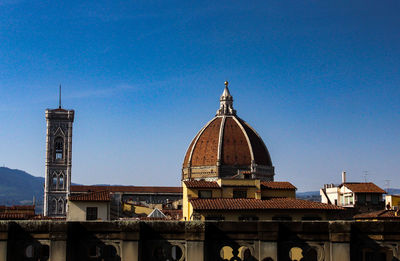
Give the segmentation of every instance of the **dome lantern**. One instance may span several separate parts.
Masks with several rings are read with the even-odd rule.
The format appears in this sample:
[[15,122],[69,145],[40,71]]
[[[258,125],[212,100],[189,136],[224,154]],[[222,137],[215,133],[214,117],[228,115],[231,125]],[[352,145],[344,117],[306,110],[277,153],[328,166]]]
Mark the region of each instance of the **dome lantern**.
[[225,81],[225,87],[223,92],[220,98],[220,107],[216,114],[217,116],[228,115],[236,115],[236,110],[233,109],[233,98],[229,91],[228,86],[228,81]]

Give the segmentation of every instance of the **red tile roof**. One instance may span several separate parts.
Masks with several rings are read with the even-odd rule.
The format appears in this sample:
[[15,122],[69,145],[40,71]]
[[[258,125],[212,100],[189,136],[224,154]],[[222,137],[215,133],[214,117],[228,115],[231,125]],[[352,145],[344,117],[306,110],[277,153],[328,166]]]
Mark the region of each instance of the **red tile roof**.
[[38,220],[66,220],[66,218],[64,217],[54,217],[44,216],[40,214],[41,215],[37,215],[29,219]]
[[168,220],[168,218],[156,217],[149,217],[145,216],[147,217],[139,217],[139,220],[155,221],[163,221]]
[[15,210],[33,210],[33,211],[35,210],[35,206],[33,205],[21,205],[7,206],[1,205],[0,208],[0,210],[5,211],[5,210],[9,211],[10,209],[10,211]]
[[212,199],[194,199],[190,200],[191,204],[195,210],[251,210],[292,209],[308,209],[331,210],[343,210],[343,208],[338,206],[304,200],[297,199],[291,198],[275,198],[267,200],[255,199],[248,199],[218,198]]
[[184,162],[184,166],[186,166],[190,163],[193,166],[207,166],[216,165],[217,160],[218,156],[218,148],[219,142],[218,144],[221,123],[223,118],[214,118],[204,129],[193,146],[192,151],[186,151],[188,155],[184,157],[188,160],[188,162]]
[[102,191],[100,192],[94,192],[86,194],[82,194],[73,196],[71,196],[67,199],[70,201],[94,201],[105,202],[110,201],[110,192],[108,191]]
[[219,188],[219,186],[217,182],[213,181],[202,181],[192,180],[190,181],[184,181],[185,184],[187,188]]
[[32,215],[28,215],[24,213],[0,213],[0,220],[23,220],[28,219],[33,216]]
[[394,210],[381,210],[377,211],[359,214],[354,216],[354,219],[385,219],[385,220],[389,219],[393,219],[400,220],[400,212],[396,217],[396,211]]
[[135,186],[96,186],[75,185],[71,186],[71,192],[94,192],[98,191],[121,192],[144,193],[157,193],[164,194],[162,193],[181,194],[182,192],[182,187],[157,187]]
[[386,193],[385,191],[373,183],[371,182],[367,182],[369,183],[344,183],[340,185],[346,187],[352,191],[356,193],[382,193],[382,194]]
[[269,189],[282,190],[296,190],[297,188],[289,182],[270,181],[264,181],[262,182],[261,183],[261,187]]
[[167,216],[173,218],[171,219],[180,220],[183,216],[183,212],[180,208],[180,210],[175,209],[173,210],[161,210],[163,214],[165,214]]

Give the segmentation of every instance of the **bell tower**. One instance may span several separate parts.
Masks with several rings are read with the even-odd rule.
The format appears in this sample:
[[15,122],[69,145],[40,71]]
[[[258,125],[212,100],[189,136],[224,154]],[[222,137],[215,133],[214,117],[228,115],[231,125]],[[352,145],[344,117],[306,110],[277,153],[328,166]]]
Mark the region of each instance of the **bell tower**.
[[61,85],[60,87],[59,107],[56,109],[46,109],[45,114],[47,126],[46,139],[46,150],[45,173],[44,204],[44,215],[52,217],[65,217],[66,215],[67,198],[70,192],[71,176],[72,148],[72,131],[74,116],[74,110],[67,110],[61,107]]

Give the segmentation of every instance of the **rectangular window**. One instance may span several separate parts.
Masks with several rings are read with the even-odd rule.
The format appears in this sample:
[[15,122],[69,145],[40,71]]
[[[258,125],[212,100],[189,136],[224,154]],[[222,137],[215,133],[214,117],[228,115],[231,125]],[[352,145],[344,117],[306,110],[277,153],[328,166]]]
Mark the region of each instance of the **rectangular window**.
[[234,190],[233,193],[233,198],[246,198],[247,196],[247,191],[245,190]]
[[98,216],[98,208],[96,207],[87,207],[86,210],[86,220],[97,220]]
[[198,193],[198,197],[201,198],[212,198],[212,191],[210,190],[199,190]]
[[353,196],[351,195],[345,195],[345,205],[352,205],[353,203]]
[[62,158],[62,153],[57,152],[56,155],[56,160],[61,160]]

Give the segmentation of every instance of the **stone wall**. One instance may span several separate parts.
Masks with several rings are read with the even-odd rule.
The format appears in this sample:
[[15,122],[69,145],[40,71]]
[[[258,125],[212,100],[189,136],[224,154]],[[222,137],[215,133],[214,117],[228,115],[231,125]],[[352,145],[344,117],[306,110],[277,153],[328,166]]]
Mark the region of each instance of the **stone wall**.
[[58,261],[69,260],[73,261],[86,260],[127,260],[131,261],[174,260],[186,261],[241,260],[263,261],[280,260],[322,260],[333,261],[366,260],[399,260],[400,222],[305,221],[297,222],[282,221],[248,222],[204,222],[154,221],[75,222],[53,221],[0,221],[0,261],[11,260],[45,260]]

